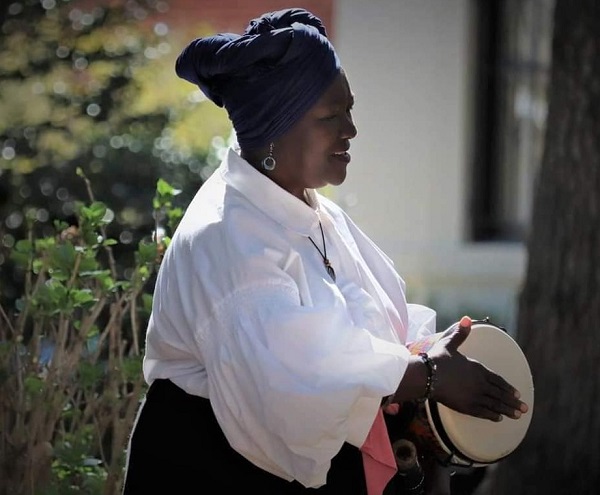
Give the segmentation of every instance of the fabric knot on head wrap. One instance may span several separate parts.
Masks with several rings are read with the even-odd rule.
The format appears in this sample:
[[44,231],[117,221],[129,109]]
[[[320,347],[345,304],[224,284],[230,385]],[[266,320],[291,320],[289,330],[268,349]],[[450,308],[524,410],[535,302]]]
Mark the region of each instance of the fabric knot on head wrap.
[[234,127],[239,145],[244,149],[255,149],[264,146],[288,131],[322,95],[340,71],[340,62],[320,19],[304,9],[296,8],[267,13],[251,21],[243,35],[223,33],[208,37],[195,39],[181,53],[176,62],[176,72],[179,77],[199,86],[203,93],[217,105],[226,109]]

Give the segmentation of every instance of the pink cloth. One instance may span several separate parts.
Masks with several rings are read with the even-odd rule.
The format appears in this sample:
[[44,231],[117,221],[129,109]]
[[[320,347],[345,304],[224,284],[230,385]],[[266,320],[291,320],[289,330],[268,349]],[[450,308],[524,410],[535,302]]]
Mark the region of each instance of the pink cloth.
[[393,451],[384,418],[382,409],[380,408],[369,433],[361,449],[368,493],[370,495],[382,495],[383,491],[388,483],[397,471],[397,467]]

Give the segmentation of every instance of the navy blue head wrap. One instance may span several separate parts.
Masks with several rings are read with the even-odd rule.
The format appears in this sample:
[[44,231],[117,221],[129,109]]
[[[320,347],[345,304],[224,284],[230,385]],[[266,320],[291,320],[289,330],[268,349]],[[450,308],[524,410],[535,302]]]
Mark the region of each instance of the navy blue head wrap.
[[319,98],[333,81],[340,70],[340,62],[320,19],[304,9],[294,8],[264,14],[251,21],[243,35],[225,33],[193,40],[180,54],[176,63],[176,72],[178,76],[199,86],[203,93],[217,105],[226,109],[235,129],[238,142],[243,149],[255,149],[266,145],[289,130]]

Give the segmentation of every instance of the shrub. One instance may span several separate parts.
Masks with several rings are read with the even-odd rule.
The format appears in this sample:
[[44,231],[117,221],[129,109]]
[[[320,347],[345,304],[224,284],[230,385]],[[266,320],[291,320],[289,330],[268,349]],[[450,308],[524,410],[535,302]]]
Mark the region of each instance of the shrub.
[[135,264],[119,280],[112,248],[119,242],[106,236],[106,228],[114,216],[105,204],[95,200],[89,180],[79,169],[78,173],[87,186],[89,201],[77,204],[75,225],[55,221],[55,234],[35,239],[31,220],[28,239],[18,240],[10,256],[23,273],[25,290],[13,308],[0,308],[0,494],[12,495],[68,493],[117,494],[121,485],[127,440],[145,385],[141,371],[144,328],[151,308],[151,288],[162,254],[170,239],[166,234],[174,231],[183,211],[171,202],[178,192],[162,179],[158,181],[153,204],[156,227],[153,234],[140,242],[135,253]]

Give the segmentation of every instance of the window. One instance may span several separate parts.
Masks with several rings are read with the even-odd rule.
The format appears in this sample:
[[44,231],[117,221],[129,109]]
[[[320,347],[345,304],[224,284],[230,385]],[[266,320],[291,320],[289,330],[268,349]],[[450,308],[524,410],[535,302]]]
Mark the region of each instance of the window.
[[474,241],[523,241],[528,231],[535,177],[542,157],[547,107],[546,91],[550,74],[552,31],[554,0],[474,0],[477,18],[476,89],[473,178],[473,196],[470,204],[471,236]]

